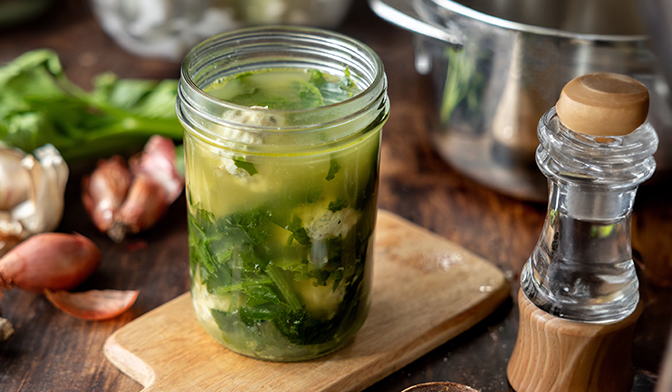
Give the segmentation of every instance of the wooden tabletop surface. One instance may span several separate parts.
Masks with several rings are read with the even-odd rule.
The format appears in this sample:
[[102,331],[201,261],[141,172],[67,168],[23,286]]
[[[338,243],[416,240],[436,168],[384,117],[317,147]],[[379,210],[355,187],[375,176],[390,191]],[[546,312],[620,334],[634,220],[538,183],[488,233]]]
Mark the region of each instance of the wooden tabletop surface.
[[[110,334],[125,324],[187,291],[189,287],[186,211],[185,197],[181,196],[171,207],[162,222],[150,231],[117,245],[97,232],[86,216],[80,197],[80,177],[93,167],[92,163],[74,167],[67,186],[65,213],[58,231],[80,233],[92,239],[103,253],[101,267],[80,289],[139,289],[140,294],[134,306],[120,317],[104,322],[82,321],[58,311],[44,297],[16,289],[6,292],[2,300],[5,315],[15,326],[16,334],[10,341],[0,344],[0,391],[138,391],[143,388],[104,359],[102,346]],[[389,92],[392,108],[383,137],[379,207],[392,211],[457,243],[494,263],[512,280],[512,298],[519,288],[519,272],[534,248],[542,227],[546,206],[524,202],[498,194],[462,176],[443,161],[432,148],[427,132],[434,114],[429,78],[415,72],[412,35],[382,20],[369,10],[365,0],[356,0],[348,18],[338,30],[368,44],[381,56],[389,79]],[[84,88],[90,88],[93,75],[109,70],[124,78],[179,78],[179,64],[141,58],[125,52],[106,36],[94,19],[86,0],[61,0],[44,16],[30,23],[0,31],[0,63],[10,60],[30,49],[49,47],[58,52],[69,78]],[[400,391],[411,385],[431,381],[452,381],[467,384],[484,392],[509,391],[505,370],[515,342],[518,325],[518,308],[512,299],[478,325],[368,388],[367,392]],[[642,277],[642,297],[646,305],[634,342],[633,359],[638,375],[635,391],[652,391],[669,331],[672,307],[670,290]],[[643,186],[638,195],[633,230],[633,244],[644,265],[658,261],[672,265],[672,225],[671,180],[661,184]]]

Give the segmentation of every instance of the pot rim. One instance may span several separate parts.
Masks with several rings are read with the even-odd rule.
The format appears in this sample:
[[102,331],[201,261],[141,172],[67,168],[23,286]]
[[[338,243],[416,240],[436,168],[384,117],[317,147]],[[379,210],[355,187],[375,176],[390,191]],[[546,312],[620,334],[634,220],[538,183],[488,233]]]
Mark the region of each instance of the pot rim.
[[[371,9],[382,18],[390,22],[420,35],[436,39],[454,45],[462,46],[466,37],[459,31],[459,27],[453,26],[448,27],[428,20],[418,12],[418,8],[424,8],[429,14],[436,14],[435,9],[429,9],[431,2],[436,7],[485,24],[508,30],[545,36],[551,36],[569,39],[599,42],[612,42],[635,43],[649,41],[650,37],[646,34],[636,35],[621,35],[576,33],[558,29],[531,25],[499,18],[473,9],[452,0],[368,0]],[[446,21],[445,15],[437,16]]]
[[424,0],[432,2],[440,7],[456,13],[487,24],[507,29],[536,34],[554,36],[573,39],[579,39],[595,41],[640,41],[649,39],[648,35],[621,35],[576,33],[558,29],[532,25],[507,20],[478,11],[451,0]]

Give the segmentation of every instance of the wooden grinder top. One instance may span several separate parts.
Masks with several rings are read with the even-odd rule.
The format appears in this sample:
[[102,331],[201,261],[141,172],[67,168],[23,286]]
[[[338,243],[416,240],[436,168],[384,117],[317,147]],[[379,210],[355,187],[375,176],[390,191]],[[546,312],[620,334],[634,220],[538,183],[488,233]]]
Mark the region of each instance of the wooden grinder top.
[[647,88],[640,82],[628,76],[611,73],[593,73],[578,77],[566,84],[556,105],[556,111],[563,124],[574,131],[584,134],[598,136],[622,136],[630,133],[643,124],[647,118],[649,107],[649,94]]

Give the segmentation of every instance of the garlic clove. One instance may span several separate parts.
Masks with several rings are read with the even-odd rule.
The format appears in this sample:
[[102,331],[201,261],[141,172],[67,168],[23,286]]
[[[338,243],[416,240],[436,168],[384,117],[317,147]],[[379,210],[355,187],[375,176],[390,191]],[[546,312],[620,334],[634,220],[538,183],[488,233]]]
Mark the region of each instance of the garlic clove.
[[54,230],[58,225],[62,217],[64,204],[64,194],[68,176],[68,167],[58,151],[51,145],[46,145],[35,150],[33,155],[28,155],[17,149],[7,147],[0,143],[0,256],[4,255],[17,244],[26,238],[37,233]]
[[11,249],[27,237],[28,233],[24,230],[22,224],[14,220],[9,212],[5,211],[0,211],[0,257],[7,253]]
[[125,162],[122,157],[116,155],[107,160],[100,160],[96,168],[92,174],[83,178],[82,185],[83,192],[82,197],[83,203],[87,212],[98,229],[102,232],[108,231],[114,222],[114,213],[123,203],[128,193],[132,179],[131,173],[128,169]]
[[48,144],[35,150],[34,155],[26,155],[21,162],[22,167],[29,172],[32,186],[28,189],[28,199],[16,206],[12,211],[13,219],[20,222],[25,230],[32,234],[55,230],[62,217],[64,205],[64,194],[69,172],[67,165],[59,153],[53,145]]
[[0,146],[0,211],[7,211],[11,209],[28,198],[28,190],[31,185],[31,180],[29,174],[22,168],[21,161],[27,155],[18,149]]
[[139,291],[135,290],[122,291],[118,290],[92,290],[84,292],[74,293],[70,293],[66,291],[55,291],[45,290],[45,295],[52,304],[59,309],[69,314],[82,319],[99,321],[113,318],[123,313],[131,307],[137,298]]

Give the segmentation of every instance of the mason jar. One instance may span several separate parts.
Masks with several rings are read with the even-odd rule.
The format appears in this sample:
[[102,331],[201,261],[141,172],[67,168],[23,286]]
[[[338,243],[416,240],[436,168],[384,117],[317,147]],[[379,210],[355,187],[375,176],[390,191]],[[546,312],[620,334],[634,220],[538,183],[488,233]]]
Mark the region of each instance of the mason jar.
[[210,38],[192,49],[183,62],[176,109],[184,128],[185,175],[188,210],[191,290],[196,317],[207,332],[228,349],[246,356],[273,361],[301,361],[327,354],[349,342],[364,323],[369,308],[378,182],[381,130],[389,114],[386,79],[380,58],[367,46],[344,35],[312,28],[290,27],[262,27],[234,31]]

